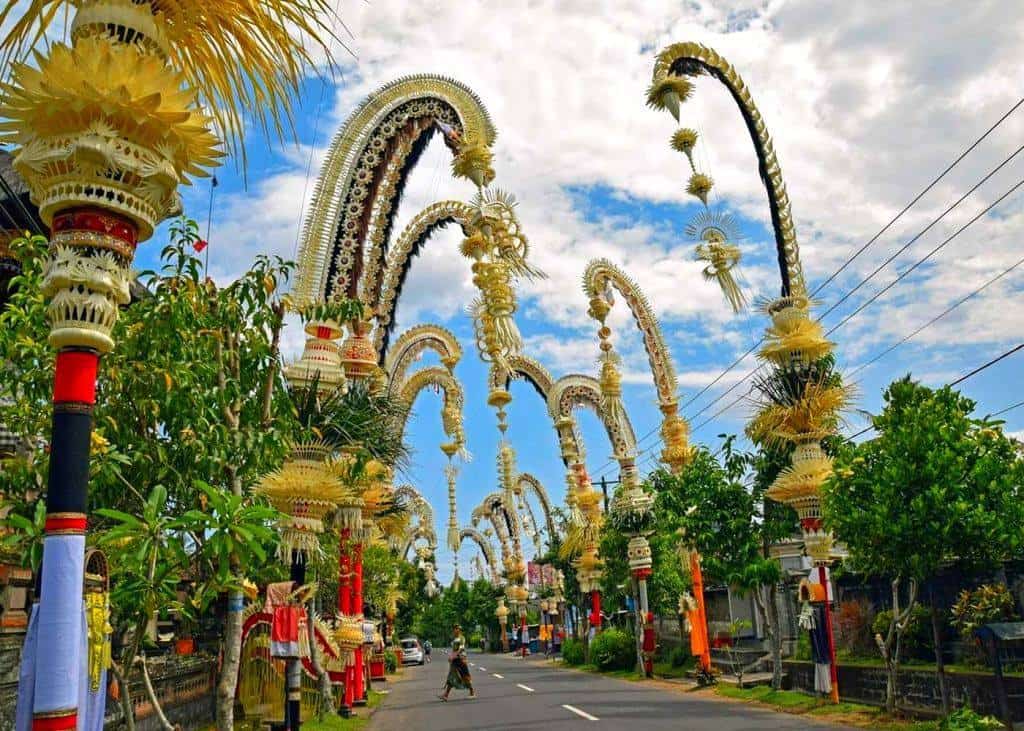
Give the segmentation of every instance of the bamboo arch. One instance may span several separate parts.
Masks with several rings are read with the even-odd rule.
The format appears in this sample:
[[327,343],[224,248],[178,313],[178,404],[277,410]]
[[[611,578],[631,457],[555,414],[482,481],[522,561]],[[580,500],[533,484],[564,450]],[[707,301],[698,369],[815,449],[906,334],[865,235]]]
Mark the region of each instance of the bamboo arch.
[[654,67],[652,88],[673,77],[689,77],[706,73],[724,85],[735,101],[746,124],[758,161],[760,176],[765,187],[770,209],[780,273],[782,297],[806,297],[807,293],[799,255],[799,249],[790,207],[790,201],[771,139],[761,114],[744,82],[734,67],[716,51],[694,41],[670,45],[658,54]]
[[691,450],[687,443],[688,426],[678,413],[677,379],[670,352],[665,342],[651,305],[637,283],[619,268],[606,259],[597,259],[589,263],[583,276],[583,288],[590,302],[589,314],[601,324],[600,334],[603,343],[611,333],[606,324],[606,318],[614,303],[610,295],[611,287],[619,292],[628,307],[641,334],[657,394],[662,417],[661,433],[665,446],[661,458],[678,473],[691,459]]
[[435,231],[444,228],[451,223],[458,223],[467,236],[474,216],[474,208],[463,201],[443,200],[432,204],[418,213],[403,230],[394,244],[387,252],[386,263],[377,297],[371,304],[375,309],[378,324],[374,337],[374,344],[379,354],[386,351],[392,329],[396,304],[411,266],[412,260]]
[[421,541],[425,542],[428,549],[431,554],[436,553],[437,547],[437,539],[436,534],[432,526],[428,525],[419,525],[409,533],[406,539],[404,547],[400,554],[405,561],[409,551],[416,543]]
[[477,529],[470,527],[463,527],[459,533],[460,546],[466,540],[471,540],[478,546],[485,559],[491,575],[492,583],[498,585],[501,581],[499,565],[494,555],[493,549],[489,541]]
[[497,133],[479,97],[459,81],[436,75],[417,75],[401,78],[378,89],[360,104],[333,139],[316,185],[303,232],[295,291],[296,304],[303,306],[327,300],[334,296],[364,297],[376,291],[394,216],[394,202],[399,199],[409,174],[436,130],[441,130],[454,153],[453,174],[469,179],[479,187],[490,183],[494,176],[491,148]]
[[523,493],[525,499],[526,492],[531,492],[537,499],[538,502],[541,506],[545,522],[545,526],[548,532],[549,540],[556,538],[556,530],[552,515],[550,500],[546,490],[541,482],[531,474],[523,472],[519,474],[516,480],[516,485],[518,490]]
[[578,374],[570,374],[558,379],[552,386],[547,399],[548,410],[557,427],[559,420],[565,417],[572,418],[573,411],[579,407],[588,408],[596,414],[604,426],[613,449],[616,459],[634,458],[636,451],[636,436],[627,415],[621,424],[609,418],[603,406],[603,400],[600,385],[597,380],[589,376]]
[[404,382],[408,370],[412,363],[426,350],[432,350],[438,354],[444,367],[451,373],[463,354],[462,348],[454,334],[445,328],[434,324],[421,324],[406,330],[388,350],[384,362],[384,370],[388,377],[389,390]]
[[453,441],[442,446],[443,451],[450,456],[458,451],[465,452],[465,436],[463,419],[464,396],[461,384],[447,369],[437,366],[430,366],[412,373],[398,388],[399,397],[407,406],[406,418],[402,420],[401,428],[404,433],[412,406],[420,392],[426,388],[435,388],[443,393],[442,424],[445,433]]

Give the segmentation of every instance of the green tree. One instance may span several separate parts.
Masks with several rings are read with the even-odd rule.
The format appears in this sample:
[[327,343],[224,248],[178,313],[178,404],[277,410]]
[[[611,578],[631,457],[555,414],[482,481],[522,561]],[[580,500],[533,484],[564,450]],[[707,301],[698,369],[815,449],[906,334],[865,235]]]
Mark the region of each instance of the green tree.
[[124,720],[129,731],[135,728],[133,706],[127,677],[136,662],[140,663],[145,679],[144,686],[164,729],[172,729],[163,713],[148,677],[145,654],[140,651],[150,619],[177,606],[176,589],[188,560],[179,534],[187,528],[183,520],[168,513],[167,490],[161,486],[155,486],[136,515],[112,509],[99,509],[96,513],[111,522],[112,526],[99,537],[99,545],[108,551],[112,572],[112,622],[115,632],[125,640],[119,662],[112,663],[111,671],[118,683]]
[[[191,254],[198,227],[184,218],[171,226],[169,243],[161,253],[161,269],[140,274],[147,288],[121,314],[113,336],[118,346],[104,358],[98,386],[88,505],[100,532],[108,519],[97,512],[98,507],[132,514],[158,484],[166,489],[169,515],[178,516],[201,505],[198,481],[241,497],[262,474],[279,465],[294,427],[294,413],[281,382],[278,346],[286,303],[277,291],[294,266],[278,258],[260,256],[242,276],[222,288],[204,276],[199,259]],[[19,438],[19,455],[0,472],[0,492],[14,502],[12,513],[30,518],[45,483],[48,466],[44,447],[50,424],[53,353],[47,342],[49,327],[40,290],[46,242],[30,240],[17,245],[24,269],[0,318],[0,418]],[[219,685],[218,724],[229,729],[240,652],[241,614],[228,613],[224,659]],[[261,569],[260,565],[231,567],[235,578]],[[190,535],[201,551],[207,537],[199,531]],[[231,607],[239,606],[240,595],[233,591]]]
[[[871,421],[878,436],[859,445],[848,444],[838,451],[833,476],[824,489],[823,514],[826,525],[849,547],[851,568],[865,574],[890,578],[894,613],[885,637],[876,637],[888,674],[886,704],[890,712],[894,708],[901,639],[917,599],[919,585],[933,577],[940,566],[954,561],[965,566],[994,565],[1019,554],[1024,533],[1024,459],[996,422],[972,416],[976,403],[948,387],[932,390],[906,377],[892,383],[884,392],[884,410]],[[935,645],[941,685],[945,691],[940,644]],[[907,601],[901,605],[901,589],[907,585]],[[933,613],[935,634],[938,638],[938,617]]]

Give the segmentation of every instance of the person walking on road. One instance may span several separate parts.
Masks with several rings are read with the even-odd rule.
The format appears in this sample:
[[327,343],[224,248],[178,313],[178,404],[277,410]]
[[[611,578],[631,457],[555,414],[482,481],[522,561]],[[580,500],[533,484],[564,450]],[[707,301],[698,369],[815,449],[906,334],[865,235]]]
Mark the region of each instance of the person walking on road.
[[469,690],[470,698],[476,698],[476,694],[472,684],[472,680],[468,665],[468,658],[465,643],[460,627],[456,625],[453,630],[454,636],[452,642],[451,651],[448,656],[449,664],[449,671],[447,676],[443,693],[437,697],[446,703],[451,689]]
[[431,656],[432,644],[429,640],[425,640],[423,644],[423,650],[425,658],[426,663],[431,663]]

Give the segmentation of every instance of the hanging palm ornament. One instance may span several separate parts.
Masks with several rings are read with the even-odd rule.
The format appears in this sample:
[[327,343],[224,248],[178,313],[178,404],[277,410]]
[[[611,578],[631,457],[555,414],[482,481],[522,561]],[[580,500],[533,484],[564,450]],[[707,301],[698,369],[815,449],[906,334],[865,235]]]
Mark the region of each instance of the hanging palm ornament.
[[278,523],[279,533],[278,556],[283,562],[290,562],[294,551],[303,552],[309,558],[318,558],[321,552],[319,537],[324,529],[323,519],[343,498],[345,490],[328,462],[330,446],[321,442],[294,444],[281,468],[265,476],[254,491],[265,497],[282,516]]
[[703,272],[705,280],[717,282],[734,312],[739,313],[746,307],[746,299],[733,275],[733,269],[739,265],[741,257],[740,248],[734,242],[739,240],[739,226],[730,214],[710,211],[706,209],[698,214],[688,225],[685,231],[688,237],[699,242],[695,249],[697,260],[708,263]]
[[448,520],[447,543],[450,550],[457,553],[461,544],[461,540],[457,523],[456,502],[456,481],[458,470],[454,464],[449,463],[445,468],[448,490],[449,515]]
[[514,213],[515,197],[501,191],[480,191],[472,203],[473,216],[466,227],[467,233],[461,247],[461,253],[472,261],[473,282],[481,296],[470,308],[470,314],[473,318],[478,349],[484,359],[507,369],[507,358],[518,353],[522,346],[522,338],[513,318],[517,307],[514,286],[516,277],[536,278],[544,275],[527,264],[529,249],[527,240]]

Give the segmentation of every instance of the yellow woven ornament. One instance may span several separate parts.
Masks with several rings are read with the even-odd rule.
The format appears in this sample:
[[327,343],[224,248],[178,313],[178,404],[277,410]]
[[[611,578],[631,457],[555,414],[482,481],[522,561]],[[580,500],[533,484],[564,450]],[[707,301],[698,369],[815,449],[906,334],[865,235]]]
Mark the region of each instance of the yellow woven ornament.
[[686,190],[689,194],[700,199],[707,206],[707,197],[713,186],[713,181],[711,177],[705,174],[694,171],[691,175],[688,182]]
[[693,84],[683,76],[667,75],[654,80],[648,88],[647,93],[647,106],[659,110],[668,110],[678,122],[680,104],[686,101],[693,91]]

